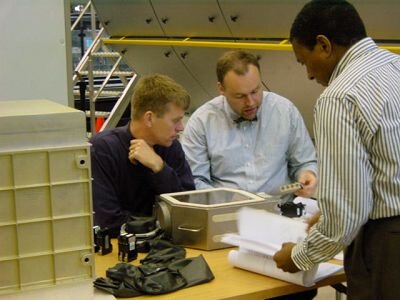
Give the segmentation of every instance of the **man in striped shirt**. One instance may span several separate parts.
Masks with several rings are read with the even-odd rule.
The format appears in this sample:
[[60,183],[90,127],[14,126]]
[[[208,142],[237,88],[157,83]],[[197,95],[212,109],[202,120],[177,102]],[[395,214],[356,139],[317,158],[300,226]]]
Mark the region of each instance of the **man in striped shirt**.
[[287,243],[274,256],[277,266],[288,272],[310,269],[314,265],[330,259],[344,248],[345,252],[344,266],[348,280],[348,299],[400,299],[400,289],[397,284],[400,277],[400,175],[400,57],[377,46],[367,35],[362,21],[354,7],[346,1],[332,0],[315,0],[306,4],[296,18],[291,29],[290,37],[297,60],[307,68],[308,77],[327,87],[317,101],[314,111],[314,127],[320,175],[320,185],[317,197],[319,201],[321,216],[316,224],[310,227],[308,237],[299,244]]

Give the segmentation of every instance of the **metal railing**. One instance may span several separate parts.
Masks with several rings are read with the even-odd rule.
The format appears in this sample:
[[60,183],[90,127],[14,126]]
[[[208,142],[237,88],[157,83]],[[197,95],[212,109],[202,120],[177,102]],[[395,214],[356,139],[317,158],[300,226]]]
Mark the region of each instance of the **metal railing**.
[[[89,111],[86,112],[90,119],[90,131],[94,135],[96,127],[96,116],[100,115],[107,118],[100,130],[107,128],[111,128],[115,127],[129,104],[129,92],[133,86],[133,83],[136,78],[136,74],[128,71],[120,71],[119,67],[121,66],[122,58],[122,54],[116,52],[112,52],[103,44],[102,39],[105,31],[102,26],[98,31],[96,27],[95,11],[91,1],[88,1],[71,27],[71,32],[75,29],[89,9],[91,14],[91,29],[93,38],[93,42],[85,52],[74,71],[73,80],[73,87],[86,76],[88,83],[88,91],[80,89],[79,93],[84,93],[80,96],[84,98],[88,95],[89,103]],[[104,112],[97,112],[95,107],[96,102],[100,96],[109,96],[110,94],[119,98],[109,114],[104,114]],[[112,68],[108,71],[103,70],[99,71],[94,69],[96,65],[93,60],[99,57],[106,58],[112,60]],[[113,75],[119,78],[124,88],[123,91],[111,91],[106,89]],[[99,88],[95,90],[94,79],[97,76],[105,77]]]

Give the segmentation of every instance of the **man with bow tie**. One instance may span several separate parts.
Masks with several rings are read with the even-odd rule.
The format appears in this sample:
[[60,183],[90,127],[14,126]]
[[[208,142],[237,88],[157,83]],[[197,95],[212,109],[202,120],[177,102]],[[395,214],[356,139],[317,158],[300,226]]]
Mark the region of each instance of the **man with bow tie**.
[[304,187],[295,194],[302,196],[309,197],[315,193],[317,182],[317,167],[314,147],[299,111],[288,99],[271,92],[263,91],[263,87],[258,59],[250,53],[243,51],[228,51],[217,61],[217,71],[218,87],[221,95],[204,104],[193,113],[188,122],[181,139],[186,156],[192,170],[197,189],[220,187],[236,188],[252,192],[264,192],[268,194],[279,194],[279,186],[297,181]]

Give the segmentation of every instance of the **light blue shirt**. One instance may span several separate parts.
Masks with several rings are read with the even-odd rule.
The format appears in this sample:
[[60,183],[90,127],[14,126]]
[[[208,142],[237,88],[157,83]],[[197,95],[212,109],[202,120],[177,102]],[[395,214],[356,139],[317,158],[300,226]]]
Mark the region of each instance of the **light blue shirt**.
[[262,102],[257,113],[257,121],[245,121],[238,124],[234,122],[239,116],[232,110],[224,96],[219,96],[206,103],[196,110],[189,119],[182,136],[181,141],[195,180],[196,188],[200,189],[216,187],[225,187],[236,188],[252,192],[264,192],[270,194],[278,194],[281,185],[295,181],[300,171],[309,170],[317,174],[315,151],[302,117],[294,105],[287,99],[271,92],[264,92]]

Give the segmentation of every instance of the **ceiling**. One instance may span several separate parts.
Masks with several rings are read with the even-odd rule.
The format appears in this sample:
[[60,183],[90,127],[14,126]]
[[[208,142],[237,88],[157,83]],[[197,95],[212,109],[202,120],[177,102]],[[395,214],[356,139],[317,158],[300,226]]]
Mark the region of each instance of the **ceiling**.
[[[99,18],[112,41],[118,41],[123,36],[125,40],[162,41],[167,44],[124,43],[108,45],[116,51],[124,52],[124,60],[140,75],[157,72],[169,75],[183,85],[190,93],[192,97],[191,111],[218,94],[216,87],[215,63],[220,55],[231,47],[216,47],[212,46],[196,47],[177,44],[168,45],[169,41],[181,41],[186,38],[199,42],[221,42],[253,44],[278,44],[288,37],[290,27],[297,13],[307,1],[294,0],[140,0],[92,0]],[[307,79],[305,69],[297,64],[289,46],[286,50],[275,51],[246,46],[242,48],[255,53],[259,58],[264,81],[269,89],[290,99],[298,107],[304,118],[311,133],[313,104],[323,88]],[[358,10],[366,25],[368,33],[375,39],[384,40],[400,40],[400,19],[398,15],[400,8],[400,1],[380,1],[358,0],[352,1]]]

